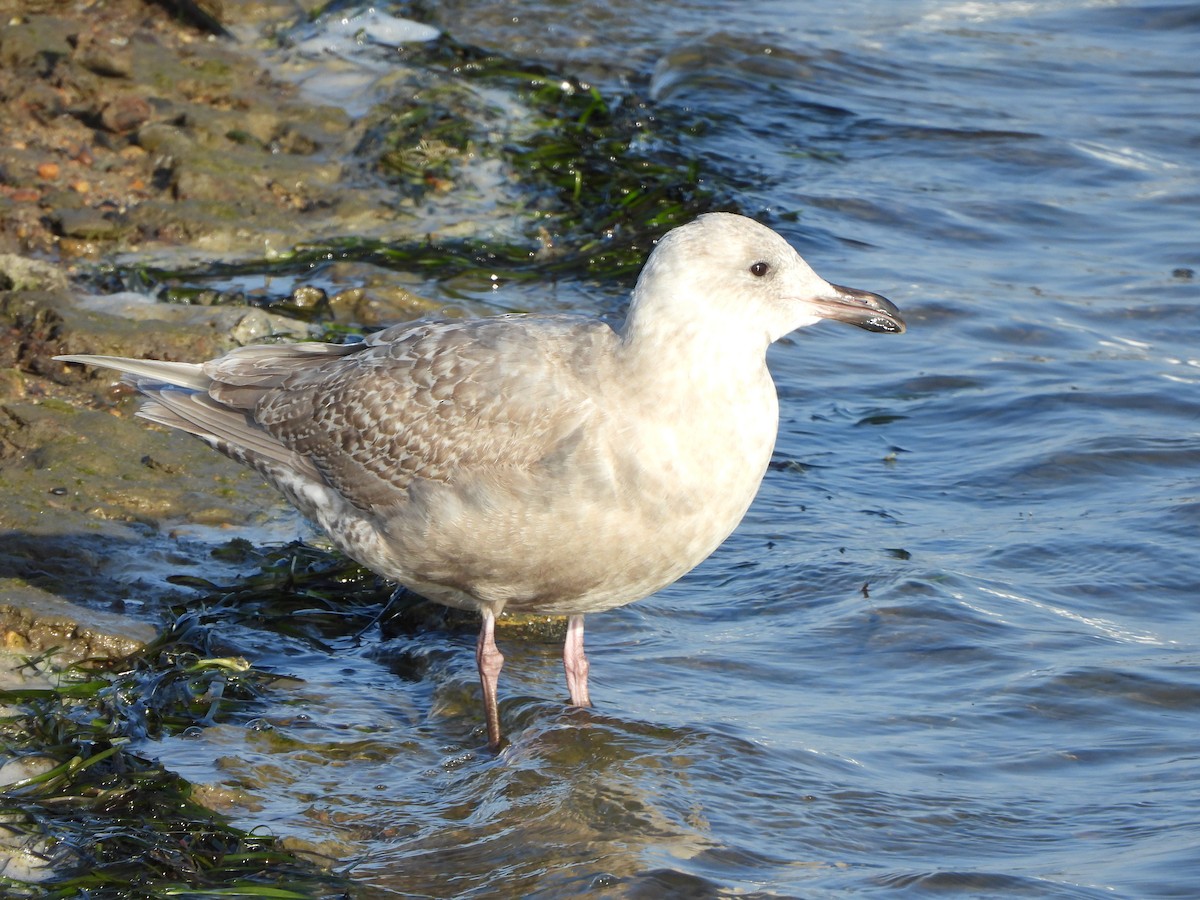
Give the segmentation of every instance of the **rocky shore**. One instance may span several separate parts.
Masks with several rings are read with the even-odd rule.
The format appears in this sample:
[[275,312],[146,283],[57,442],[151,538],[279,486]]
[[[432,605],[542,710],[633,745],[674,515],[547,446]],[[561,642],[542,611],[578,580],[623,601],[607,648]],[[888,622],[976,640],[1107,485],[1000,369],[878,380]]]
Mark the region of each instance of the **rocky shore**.
[[[348,188],[337,159],[350,126],[343,111],[296,100],[296,90],[267,76],[245,44],[206,34],[159,5],[130,0],[101,3],[0,3],[5,20],[0,44],[0,304],[0,575],[68,596],[117,599],[123,590],[97,562],[110,556],[97,548],[110,541],[135,541],[145,529],[173,520],[215,523],[241,520],[275,501],[249,477],[183,441],[124,423],[133,409],[109,379],[82,377],[49,358],[59,352],[101,352],[199,359],[271,333],[302,332],[304,327],[253,308],[212,309],[156,304],[143,297],[93,297],[90,283],[108,260],[131,254],[243,253],[272,235],[329,227],[329,217],[295,215],[298,209],[373,210],[380,219],[388,215],[379,195]],[[227,4],[232,28],[303,16],[298,4]],[[171,472],[198,472],[226,487],[198,504],[193,489],[177,485]],[[19,617],[6,621],[6,644],[17,650],[28,640]]]
[[[306,19],[313,6],[295,2],[227,0],[219,9],[220,35],[174,5],[132,0],[62,2],[0,2],[0,476],[0,689],[17,697],[49,690],[80,660],[127,656],[146,646],[166,623],[171,574],[212,575],[212,549],[224,527],[273,524],[280,540],[295,536],[298,527],[278,496],[251,474],[190,439],[130,421],[137,404],[108,374],[74,371],[51,358],[60,353],[104,353],[195,360],[256,340],[309,336],[305,322],[246,304],[216,306],[156,303],[149,295],[113,290],[108,273],[117,261],[166,263],[262,258],[329,235],[403,236],[415,220],[368,163],[354,164],[365,125],[336,104],[315,102],[295,85],[268,72],[263,61],[276,33]],[[20,897],[19,882],[57,878],[70,871],[77,849],[35,835],[49,828],[35,804],[24,813],[4,812],[7,823],[29,814],[29,837],[16,828],[0,845],[0,883]],[[363,277],[343,298],[352,318],[398,317],[424,309],[406,293]],[[55,775],[56,759],[42,754],[35,734],[4,770],[3,783],[19,785]],[[78,815],[64,831],[89,820]]]

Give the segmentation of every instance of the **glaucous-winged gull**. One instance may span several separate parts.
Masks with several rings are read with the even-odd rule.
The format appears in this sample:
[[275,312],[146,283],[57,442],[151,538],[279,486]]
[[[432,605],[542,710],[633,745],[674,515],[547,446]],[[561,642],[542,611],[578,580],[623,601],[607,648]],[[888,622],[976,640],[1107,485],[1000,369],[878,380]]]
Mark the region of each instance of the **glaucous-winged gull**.
[[583,615],[634,602],[675,581],[711,554],[741,521],[771,460],[778,424],[777,394],[765,360],[769,343],[821,319],[839,319],[872,331],[901,333],[905,327],[895,306],[882,296],[826,283],[776,232],[744,216],[712,212],[668,233],[649,256],[619,329],[588,317],[523,315],[400,324],[350,344],[305,343],[247,346],[201,364],[79,355],[59,359],[120,370],[145,397],[139,416],[190,433],[261,474],[351,558],[435,601],[483,614],[476,652],[491,747],[502,744],[496,689],[503,658],[494,641],[494,619],[504,611],[569,616],[563,658],[572,705],[589,706]]

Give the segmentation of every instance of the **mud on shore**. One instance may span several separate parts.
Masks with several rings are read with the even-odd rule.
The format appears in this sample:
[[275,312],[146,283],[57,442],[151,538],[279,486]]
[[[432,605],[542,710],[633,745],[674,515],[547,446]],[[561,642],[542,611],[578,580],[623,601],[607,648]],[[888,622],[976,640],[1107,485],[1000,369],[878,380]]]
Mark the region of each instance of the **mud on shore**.
[[[362,126],[339,107],[318,103],[264,69],[261,48],[313,11],[313,3],[225,1],[218,9],[222,37],[180,13],[180,5],[136,0],[14,2],[0,2],[0,269],[0,531],[0,574],[26,578],[35,569],[41,587],[54,588],[54,572],[70,572],[75,588],[88,568],[71,562],[101,535],[133,540],[137,531],[173,523],[242,523],[277,505],[277,498],[255,478],[194,442],[125,423],[135,408],[127,393],[105,374],[73,371],[49,358],[58,353],[113,353],[195,360],[266,337],[307,335],[305,324],[249,306],[214,307],[159,304],[132,295],[94,296],[93,287],[111,260],[260,257],[322,234],[403,233],[406,221],[395,196],[367,164],[357,166],[353,153]],[[120,592],[110,577],[102,577],[88,591],[101,598]],[[182,487],[174,472],[200,473]]]
[[[95,698],[128,696],[150,659],[160,679],[201,648],[154,650],[156,636],[168,623],[171,574],[212,575],[212,549],[226,526],[276,522],[281,541],[296,535],[282,500],[256,477],[191,439],[130,422],[137,403],[110,375],[71,370],[51,357],[64,352],[110,353],[196,360],[265,338],[308,336],[304,323],[247,305],[213,306],[158,304],[151,297],[105,291],[103,271],[115,258],[202,259],[258,256],[325,234],[396,232],[404,227],[394,194],[369,169],[349,164],[359,127],[343,109],[314,102],[263,69],[256,43],[304,18],[312,8],[293,2],[224,2],[220,22],[238,37],[216,36],[169,4],[128,0],[16,3],[0,1],[0,429],[0,683],[8,701],[3,774],[4,840],[0,842],[0,883],[6,896],[34,896],[104,860],[119,867],[127,855],[130,879],[178,883],[185,873],[137,866],[147,835],[178,828],[223,853],[256,846],[186,799],[191,789],[144,757],[128,752],[120,714],[103,699],[87,729],[75,721]],[[95,802],[124,776],[132,807],[120,825]],[[137,822],[136,812],[164,803],[187,808],[174,824]],[[285,852],[268,849],[285,871],[297,863]],[[167,714],[191,716],[186,701]]]

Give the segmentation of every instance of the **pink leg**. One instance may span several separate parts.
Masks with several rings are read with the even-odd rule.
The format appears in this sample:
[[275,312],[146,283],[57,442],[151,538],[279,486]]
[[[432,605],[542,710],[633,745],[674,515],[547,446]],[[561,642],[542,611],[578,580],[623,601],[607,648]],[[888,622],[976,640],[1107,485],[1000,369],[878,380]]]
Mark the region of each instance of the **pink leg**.
[[505,659],[494,642],[495,616],[487,609],[483,613],[483,620],[477,643],[476,657],[483,696],[487,726],[489,748],[494,751],[499,750],[502,741],[498,705],[498,679]]
[[589,664],[584,651],[584,615],[571,615],[568,620],[568,626],[563,655],[564,665],[572,705],[579,707],[591,707],[588,689]]

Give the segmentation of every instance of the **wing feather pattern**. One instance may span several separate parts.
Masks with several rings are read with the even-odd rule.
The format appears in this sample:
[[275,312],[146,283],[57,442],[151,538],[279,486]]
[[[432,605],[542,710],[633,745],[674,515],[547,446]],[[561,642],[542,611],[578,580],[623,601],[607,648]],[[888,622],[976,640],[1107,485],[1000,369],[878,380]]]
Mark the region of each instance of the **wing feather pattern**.
[[147,398],[138,415],[151,421],[188,432],[278,482],[277,468],[331,487],[349,503],[366,512],[405,504],[414,481],[448,485],[473,479],[500,478],[554,464],[579,440],[588,419],[597,414],[594,385],[581,383],[580,355],[601,358],[600,347],[617,339],[611,328],[595,321],[568,317],[537,318],[535,328],[514,327],[521,317],[413,323],[392,327],[356,344],[310,343],[248,346],[201,364],[78,355],[60,359],[118,369]]
[[592,390],[580,381],[566,358],[595,342],[616,339],[608,327],[566,318],[559,320],[539,319],[537,334],[490,319],[412,327],[368,343],[364,349],[332,366],[298,369],[260,399],[255,408],[255,420],[287,446],[312,461],[341,496],[362,510],[402,504],[414,480],[448,484],[505,472],[529,471],[555,455],[596,411]]

